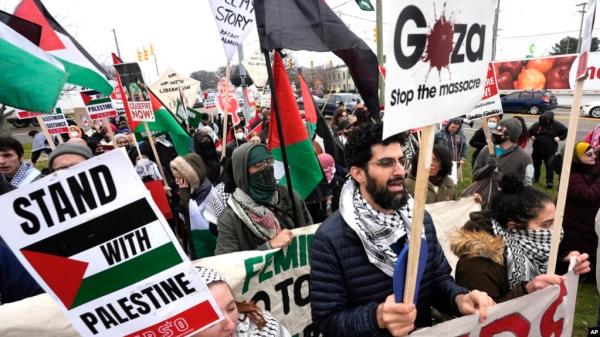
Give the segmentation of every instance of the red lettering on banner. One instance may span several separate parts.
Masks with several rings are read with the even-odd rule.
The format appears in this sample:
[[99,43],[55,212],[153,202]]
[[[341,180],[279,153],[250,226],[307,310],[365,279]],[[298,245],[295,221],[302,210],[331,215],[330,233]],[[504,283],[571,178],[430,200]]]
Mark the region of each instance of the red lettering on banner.
[[544,313],[540,325],[540,329],[542,337],[549,337],[553,336],[556,337],[561,336],[563,330],[564,322],[564,317],[554,322],[554,317],[559,305],[563,302],[563,298],[567,295],[567,291],[564,281],[560,286],[560,291],[558,297],[549,307]]
[[530,327],[530,322],[524,317],[518,313],[512,313],[496,320],[488,324],[481,329],[479,336],[482,337],[492,337],[504,332],[508,332],[513,333],[515,337],[526,337],[529,335]]

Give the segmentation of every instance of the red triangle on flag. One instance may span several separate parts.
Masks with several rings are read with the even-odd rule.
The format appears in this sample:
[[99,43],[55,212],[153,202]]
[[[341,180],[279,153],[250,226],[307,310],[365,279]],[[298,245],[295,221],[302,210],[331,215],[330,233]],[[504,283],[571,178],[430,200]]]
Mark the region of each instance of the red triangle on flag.
[[59,256],[25,250],[20,251],[44,281],[52,290],[61,301],[66,308],[70,308],[76,296],[82,282],[84,275],[89,263]]
[[32,22],[41,26],[41,34],[39,47],[45,51],[60,50],[66,48],[50,24],[45,16],[37,5],[34,0],[22,0],[15,10],[14,15],[21,18]]

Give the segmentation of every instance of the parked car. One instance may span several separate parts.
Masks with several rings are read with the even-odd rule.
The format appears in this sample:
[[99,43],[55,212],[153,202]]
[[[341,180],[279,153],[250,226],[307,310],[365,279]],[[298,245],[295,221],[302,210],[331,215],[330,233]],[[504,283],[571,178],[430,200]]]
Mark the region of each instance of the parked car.
[[346,110],[350,112],[358,102],[359,103],[362,101],[361,96],[357,94],[345,93],[335,93],[337,94],[332,94],[327,97],[327,100],[318,105],[318,108],[322,110],[325,116],[334,114],[338,102],[342,102],[346,108]]
[[[314,101],[316,105],[316,107],[322,106],[324,102],[324,99],[321,98],[316,95],[312,95]],[[296,102],[299,108],[299,110],[304,110],[304,106],[303,97],[301,96],[299,96]]]
[[581,106],[580,109],[581,114],[585,116],[591,116],[596,118],[600,118],[600,101],[591,101],[593,102],[586,103]]
[[533,115],[539,114],[545,111],[551,110],[557,107],[557,98],[551,92],[540,90],[529,90],[525,91],[520,91],[511,93],[501,97],[501,103],[504,111],[517,112],[526,112]]

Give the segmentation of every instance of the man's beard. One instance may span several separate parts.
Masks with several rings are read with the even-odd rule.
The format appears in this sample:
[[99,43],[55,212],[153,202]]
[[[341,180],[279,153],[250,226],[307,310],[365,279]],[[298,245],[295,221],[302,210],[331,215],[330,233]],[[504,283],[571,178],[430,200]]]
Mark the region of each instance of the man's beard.
[[[382,208],[388,210],[396,210],[407,203],[408,195],[403,177],[398,176],[390,178],[383,187],[377,185],[376,179],[371,178],[367,171],[367,180],[366,189],[372,198],[374,202]],[[402,191],[398,192],[390,192],[387,187],[389,183],[401,183],[403,187]]]

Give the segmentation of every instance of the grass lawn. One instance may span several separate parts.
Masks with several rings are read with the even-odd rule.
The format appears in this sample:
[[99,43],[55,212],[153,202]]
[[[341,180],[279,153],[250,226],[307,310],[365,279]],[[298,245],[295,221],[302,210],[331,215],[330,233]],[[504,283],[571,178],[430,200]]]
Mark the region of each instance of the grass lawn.
[[[596,326],[598,311],[598,307],[600,303],[600,299],[595,284],[585,283],[580,283],[578,290],[575,316],[574,323],[573,337],[583,337],[587,336],[587,328]],[[457,189],[458,193],[462,192],[466,187],[470,185],[472,178],[472,168],[471,164],[472,148],[469,147],[467,159],[463,172],[463,181],[458,184]],[[557,188],[559,184],[559,179],[556,174],[554,178],[554,189],[547,189],[545,186],[545,169],[543,165],[540,179],[540,183],[534,185],[534,187],[546,193],[555,199],[557,195]]]

